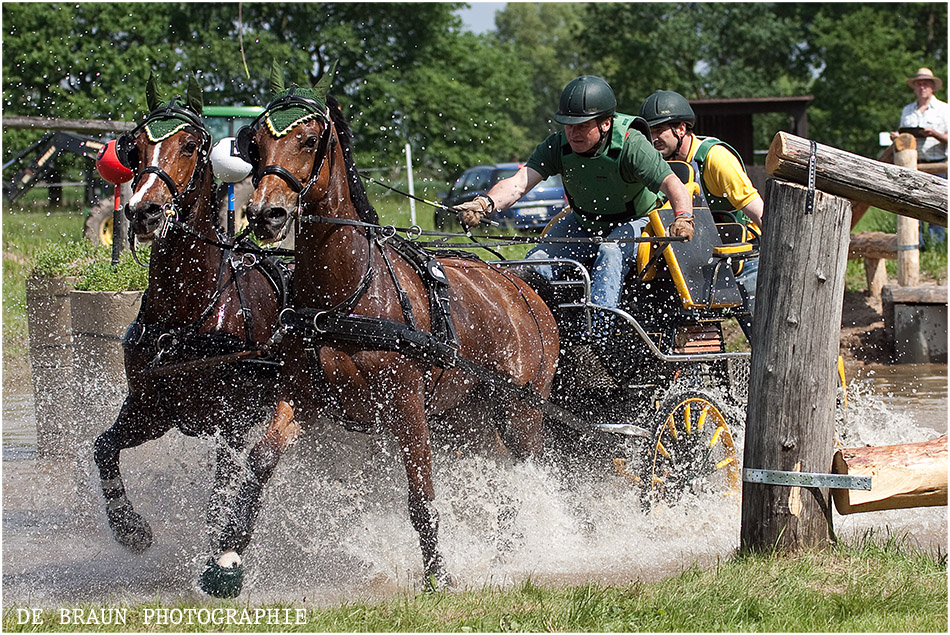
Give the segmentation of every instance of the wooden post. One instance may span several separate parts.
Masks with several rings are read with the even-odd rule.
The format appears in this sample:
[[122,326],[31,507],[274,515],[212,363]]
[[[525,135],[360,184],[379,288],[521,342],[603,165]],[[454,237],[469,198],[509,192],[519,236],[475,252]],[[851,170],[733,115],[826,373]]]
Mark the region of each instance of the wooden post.
[[[898,216],[897,221],[897,277],[899,286],[915,286],[919,284],[919,251],[917,247],[919,242],[920,221],[914,218]],[[916,141],[913,135],[904,133],[898,136],[894,142],[895,151],[894,164],[905,168],[917,170],[917,156]]]
[[877,258],[865,257],[865,270],[868,288],[869,297],[876,298],[880,297],[883,288],[887,283],[886,260]]
[[[765,224],[757,287],[743,468],[826,474],[830,471],[833,455],[836,368],[850,224],[850,201],[787,182],[770,179],[765,192],[769,221]],[[829,543],[831,516],[827,490],[818,490],[744,482],[742,501],[741,540],[744,549],[790,551]],[[806,213],[806,202],[814,195],[813,212]]]

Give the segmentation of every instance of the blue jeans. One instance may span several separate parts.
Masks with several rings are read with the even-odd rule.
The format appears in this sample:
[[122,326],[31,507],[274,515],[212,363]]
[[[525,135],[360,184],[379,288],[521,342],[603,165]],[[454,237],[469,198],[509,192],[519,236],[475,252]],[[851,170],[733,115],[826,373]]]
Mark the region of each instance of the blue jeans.
[[750,314],[754,314],[754,307],[759,259],[755,258],[746,260],[743,266],[742,273],[737,277],[737,281],[744,288],[747,299],[747,308]]
[[[610,308],[618,308],[623,281],[634,261],[638,246],[636,242],[609,242],[600,244],[590,243],[561,243],[541,244],[529,251],[526,259],[569,258],[584,262],[594,257],[594,262],[591,272],[591,299],[594,304]],[[598,232],[589,230],[581,225],[575,213],[571,213],[560,220],[548,232],[547,237],[587,238],[604,235]],[[615,227],[607,234],[607,238],[638,238],[649,220],[646,216],[626,222]],[[538,265],[534,268],[544,277],[549,280],[554,279],[551,265]]]

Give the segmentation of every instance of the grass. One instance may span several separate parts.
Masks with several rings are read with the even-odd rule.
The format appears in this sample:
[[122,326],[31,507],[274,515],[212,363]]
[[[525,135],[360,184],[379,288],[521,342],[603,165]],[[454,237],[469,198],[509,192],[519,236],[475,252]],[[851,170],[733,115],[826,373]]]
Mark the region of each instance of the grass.
[[[512,589],[489,588],[402,596],[385,601],[344,603],[328,607],[276,605],[256,607],[234,602],[181,603],[173,606],[154,603],[75,605],[86,612],[106,608],[127,608],[125,626],[86,627],[60,623],[60,609],[43,612],[43,626],[17,625],[15,606],[6,606],[3,618],[4,631],[152,631],[451,632],[876,632],[947,632],[947,554],[928,554],[899,539],[868,534],[852,543],[790,556],[769,554],[737,555],[705,570],[688,564],[679,575],[654,583],[636,581],[622,587],[607,587],[595,584],[565,588],[541,587],[529,579]],[[292,612],[278,624],[238,625],[244,610],[252,617],[255,609],[304,609],[305,623],[297,624]],[[157,625],[157,608],[191,610],[195,624]],[[202,624],[199,609],[216,609],[222,618],[228,608],[236,609],[231,624]]]
[[[922,279],[929,280],[946,281],[948,256],[947,243],[940,245],[935,245],[928,231],[924,231],[924,248],[919,252],[920,274]],[[877,208],[870,208],[854,228],[853,232],[875,232],[896,233],[896,215]],[[846,291],[862,291],[867,289],[867,283],[863,259],[849,260],[846,272]],[[887,260],[885,265],[889,279],[896,280],[897,276],[897,260]]]

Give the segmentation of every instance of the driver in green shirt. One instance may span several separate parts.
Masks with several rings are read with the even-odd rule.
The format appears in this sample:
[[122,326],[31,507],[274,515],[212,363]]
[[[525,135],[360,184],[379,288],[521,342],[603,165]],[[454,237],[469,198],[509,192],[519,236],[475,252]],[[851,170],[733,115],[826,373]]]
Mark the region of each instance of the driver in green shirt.
[[[616,112],[617,102],[611,86],[601,77],[585,75],[570,81],[562,92],[558,110],[553,119],[565,127],[538,145],[527,162],[516,174],[495,184],[487,193],[457,207],[460,221],[470,227],[478,224],[484,216],[509,207],[540,182],[555,174],[561,174],[571,211],[560,219],[546,234],[550,237],[575,237],[637,238],[648,221],[648,213],[661,204],[660,192],[669,200],[676,215],[670,229],[670,235],[693,238],[692,202],[689,193],[652,144],[648,125],[642,118]],[[579,242],[542,244],[528,252],[527,259],[569,258],[582,261],[594,257],[591,273],[591,299],[594,304],[611,309],[618,307],[623,282],[635,258],[637,242]],[[535,269],[549,281],[554,276],[549,265],[537,265]]]

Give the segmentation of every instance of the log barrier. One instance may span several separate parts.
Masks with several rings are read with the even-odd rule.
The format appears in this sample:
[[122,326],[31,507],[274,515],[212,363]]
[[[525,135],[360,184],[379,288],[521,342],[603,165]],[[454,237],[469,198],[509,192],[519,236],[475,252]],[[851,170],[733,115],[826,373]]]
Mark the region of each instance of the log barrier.
[[769,174],[792,182],[769,179],[766,189],[767,218],[764,224],[752,335],[752,351],[746,424],[740,540],[742,550],[790,552],[830,543],[832,534],[832,488],[855,486],[847,483],[849,477],[832,475],[834,454],[835,372],[849,241],[852,200],[947,227],[947,180],[904,167],[889,165],[781,132],[774,137],[765,166]]
[[[865,203],[892,212],[947,227],[947,180],[933,175],[867,158],[822,144],[816,144],[815,161],[815,188],[857,203]],[[780,131],[773,139],[766,161],[766,170],[772,176],[803,184],[807,183],[809,159],[811,155],[811,141]]]
[[870,491],[840,489],[832,490],[833,501],[838,513],[843,515],[862,512],[930,506],[943,506],[948,504],[948,436],[944,435],[928,441],[896,445],[845,449],[838,450],[834,455],[832,473],[871,476],[873,486]]

